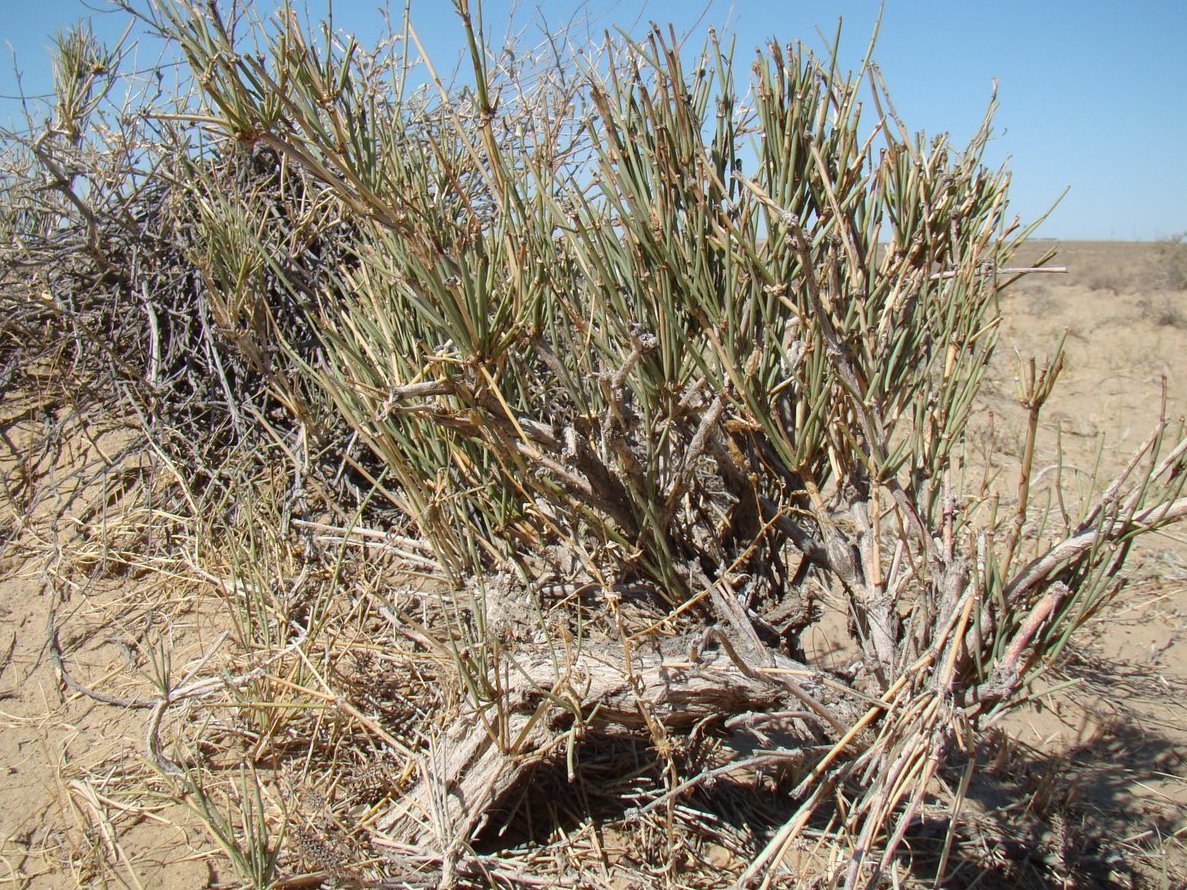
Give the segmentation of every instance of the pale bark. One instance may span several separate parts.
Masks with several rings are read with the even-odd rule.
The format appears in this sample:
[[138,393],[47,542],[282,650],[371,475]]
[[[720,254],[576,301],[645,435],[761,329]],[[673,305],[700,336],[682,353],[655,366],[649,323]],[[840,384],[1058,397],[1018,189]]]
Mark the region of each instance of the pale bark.
[[[725,718],[741,713],[773,711],[809,695],[840,724],[851,723],[853,703],[838,700],[814,679],[823,675],[781,657],[773,672],[753,669],[724,647],[702,652],[688,639],[668,642],[662,649],[637,647],[628,659],[621,646],[607,645],[573,656],[566,667],[543,655],[518,656],[504,667],[501,680],[502,717],[491,707],[464,717],[432,739],[429,752],[420,758],[417,782],[378,823],[379,829],[413,845],[429,845],[449,851],[468,840],[491,809],[541,761],[562,758],[567,737],[579,714],[582,733],[646,734],[650,723],[658,722],[667,731],[685,731],[706,719]],[[803,711],[809,722],[799,722],[806,743],[817,743],[831,731],[828,719]]]

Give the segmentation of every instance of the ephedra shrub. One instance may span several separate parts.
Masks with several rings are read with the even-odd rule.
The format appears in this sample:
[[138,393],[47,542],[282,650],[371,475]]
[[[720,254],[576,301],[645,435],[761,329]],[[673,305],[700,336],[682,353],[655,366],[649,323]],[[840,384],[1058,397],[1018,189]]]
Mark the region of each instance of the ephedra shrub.
[[[772,875],[817,814],[831,811],[830,832],[850,852],[837,880],[858,887],[885,869],[955,749],[972,750],[978,729],[1020,702],[1079,625],[1110,602],[1129,542],[1184,515],[1185,443],[1160,426],[1112,486],[1074,512],[1039,512],[1029,498],[1039,417],[1060,370],[1061,356],[1020,368],[1018,397],[1028,416],[1018,484],[997,492],[964,462],[969,419],[999,332],[998,296],[1017,273],[1009,259],[1027,233],[1007,218],[1008,173],[983,165],[991,115],[963,150],[900,125],[872,63],[850,73],[798,45],[770,45],[746,60],[714,35],[698,56],[662,30],[572,55],[556,37],[541,56],[488,47],[475,8],[456,0],[470,68],[461,86],[443,83],[406,24],[403,56],[368,53],[323,25],[320,35],[285,7],[269,25],[231,27],[210,7],[160,0],[143,14],[181,47],[205,104],[192,114],[228,155],[267,156],[336,208],[332,224],[350,232],[298,286],[289,286],[259,202],[294,200],[290,192],[227,192],[201,163],[186,166],[188,194],[201,196],[194,243],[218,332],[312,438],[328,448],[343,431],[367,449],[373,492],[431,547],[448,588],[408,631],[451,665],[464,722],[423,737],[421,777],[377,824],[413,849],[432,851],[446,883],[467,863],[475,830],[539,762],[569,755],[570,776],[580,775],[575,739],[600,732],[641,736],[671,765],[667,804],[713,776],[678,765],[674,735],[783,720],[772,758],[796,777],[785,791],[787,821],[762,837],[740,881]],[[821,621],[826,601],[841,604],[858,658],[844,675],[805,661],[803,636]],[[289,330],[275,324],[277,293],[294,295]],[[532,627],[508,633],[508,614]]]

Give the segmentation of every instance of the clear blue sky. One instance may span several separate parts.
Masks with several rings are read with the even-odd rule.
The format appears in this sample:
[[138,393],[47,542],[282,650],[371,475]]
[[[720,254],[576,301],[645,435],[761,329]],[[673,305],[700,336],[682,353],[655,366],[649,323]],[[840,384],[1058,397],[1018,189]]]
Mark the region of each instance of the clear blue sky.
[[[969,2],[962,0],[886,0],[875,58],[883,70],[895,104],[909,128],[950,132],[961,145],[978,124],[996,78],[1000,105],[990,162],[1007,162],[1014,174],[1011,209],[1026,221],[1040,215],[1067,186],[1070,191],[1038,234],[1057,238],[1153,239],[1187,231],[1187,30],[1187,3],[1158,0],[1133,0],[1127,3],[1060,0]],[[842,58],[852,66],[863,52],[880,5],[874,0],[546,0],[486,0],[486,23],[498,38],[505,30],[510,10],[525,39],[533,43],[543,22],[558,28],[582,9],[593,35],[615,24],[642,35],[649,21],[674,22],[679,32],[692,31],[690,49],[698,46],[707,24],[736,34],[740,55],[773,36],[784,42],[799,39],[819,50],[843,18]],[[1,0],[0,37],[14,48],[28,94],[48,90],[47,35],[81,16],[94,15],[81,0]],[[448,0],[412,0],[413,20],[439,67],[450,69],[460,50],[460,34]],[[335,27],[358,34],[363,44],[380,29],[379,0],[336,0]],[[123,18],[109,14],[92,17],[96,34],[111,40],[123,31]],[[12,55],[5,46],[0,64],[0,95],[16,92]],[[15,106],[0,98],[0,121],[7,123]],[[304,0],[312,15],[323,8],[325,0]],[[397,19],[403,0],[392,0]]]

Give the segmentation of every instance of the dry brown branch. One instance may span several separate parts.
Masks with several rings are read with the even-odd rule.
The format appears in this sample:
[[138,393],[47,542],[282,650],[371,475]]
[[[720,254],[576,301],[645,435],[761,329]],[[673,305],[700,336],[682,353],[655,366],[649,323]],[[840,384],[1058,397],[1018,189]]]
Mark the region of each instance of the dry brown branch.
[[1034,559],[1015,576],[1006,587],[1005,594],[1008,601],[1017,602],[1045,580],[1062,565],[1087,551],[1098,544],[1116,541],[1124,537],[1149,528],[1175,522],[1187,516],[1187,496],[1176,500],[1143,508],[1127,518],[1123,517],[1099,524],[1065,539]]

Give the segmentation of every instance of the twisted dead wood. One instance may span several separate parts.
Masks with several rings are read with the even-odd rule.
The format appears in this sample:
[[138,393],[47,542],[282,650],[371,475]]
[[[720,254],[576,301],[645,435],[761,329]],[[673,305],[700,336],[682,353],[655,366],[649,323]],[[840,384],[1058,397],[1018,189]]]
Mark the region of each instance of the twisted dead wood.
[[507,660],[495,685],[502,706],[474,712],[431,740],[429,751],[420,758],[417,782],[378,823],[378,829],[408,844],[454,850],[471,838],[486,816],[537,764],[555,757],[572,730],[611,735],[646,732],[656,721],[669,731],[686,731],[701,722],[748,712],[775,711],[793,702],[801,708],[807,698],[815,704],[795,722],[806,742],[815,743],[835,734],[834,725],[852,725],[854,705],[825,690],[822,674],[775,655],[775,668],[752,669],[729,645],[702,651],[702,638],[669,640],[659,647],[625,649],[616,643],[573,655],[564,663],[536,653]]

